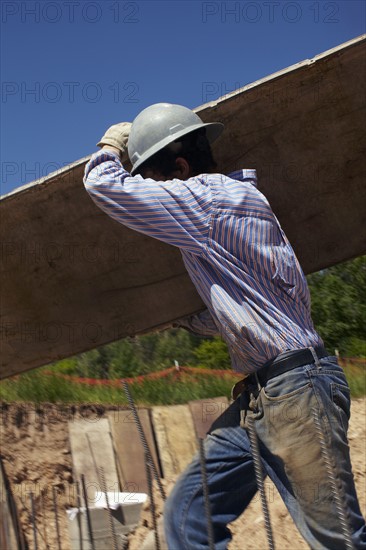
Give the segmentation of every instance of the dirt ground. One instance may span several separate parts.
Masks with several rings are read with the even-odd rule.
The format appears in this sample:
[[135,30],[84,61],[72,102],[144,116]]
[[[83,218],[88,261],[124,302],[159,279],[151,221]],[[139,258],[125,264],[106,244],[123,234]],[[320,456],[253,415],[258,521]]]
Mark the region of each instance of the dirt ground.
[[[34,549],[29,492],[33,492],[34,498],[39,550],[58,550],[53,503],[53,488],[56,493],[62,550],[70,550],[65,509],[76,505],[76,490],[73,482],[71,457],[68,433],[68,421],[74,418],[99,417],[103,415],[104,408],[90,405],[82,406],[66,406],[44,405],[37,407],[31,405],[1,404],[0,431],[1,455],[19,512],[19,516],[30,550]],[[352,401],[349,437],[353,470],[362,512],[366,516],[366,398]],[[243,516],[230,526],[234,536],[229,550],[254,550],[267,547],[263,516],[259,498],[255,498]],[[272,485],[266,481],[266,487],[276,547],[281,550],[299,550],[308,548],[298,533],[284,506],[280,497]],[[142,514],[139,528],[129,536],[129,550],[140,550],[144,539],[151,529],[152,522],[148,503]],[[163,504],[156,493],[157,508],[160,513]]]
[[38,550],[58,550],[56,519],[54,512],[54,495],[57,503],[61,550],[70,550],[66,509],[77,505],[76,494],[76,487],[73,481],[71,453],[68,432],[68,422],[73,419],[102,417],[105,408],[90,405],[82,406],[58,406],[45,404],[41,406],[25,403],[25,404],[2,404],[0,429],[1,455],[16,503],[20,521],[30,550],[34,549],[30,496],[32,491],[35,510],[35,521],[37,528]]
[[[363,515],[366,516],[366,398],[351,401],[351,417],[348,435],[350,446],[353,471],[360,504]],[[309,548],[298,532],[283,502],[276,489],[270,480],[266,480],[265,485],[275,545],[278,550],[304,550]],[[268,548],[263,515],[259,495],[257,495],[243,515],[230,525],[233,535],[233,539],[229,546],[229,550],[255,550]],[[141,518],[140,526],[130,537],[129,550],[141,550],[142,544],[152,527],[151,512],[147,503]],[[161,499],[157,497],[158,510],[161,511]]]

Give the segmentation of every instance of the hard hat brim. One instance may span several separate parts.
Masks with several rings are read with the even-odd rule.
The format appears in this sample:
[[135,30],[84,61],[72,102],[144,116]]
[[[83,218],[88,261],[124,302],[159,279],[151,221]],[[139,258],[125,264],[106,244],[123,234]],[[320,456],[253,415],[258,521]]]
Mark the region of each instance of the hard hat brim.
[[167,136],[166,138],[147,150],[134,164],[131,170],[131,174],[134,175],[139,167],[147,160],[159,151],[166,147],[166,146],[182,137],[199,129],[206,128],[206,136],[210,144],[214,142],[221,134],[225,126],[221,123],[216,122],[214,123],[202,123],[196,124],[177,132],[173,135]]

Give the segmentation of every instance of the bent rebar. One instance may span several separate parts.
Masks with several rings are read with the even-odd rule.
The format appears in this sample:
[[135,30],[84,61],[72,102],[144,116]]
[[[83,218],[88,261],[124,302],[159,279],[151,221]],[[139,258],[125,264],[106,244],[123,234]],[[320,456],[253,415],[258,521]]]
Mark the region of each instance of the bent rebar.
[[313,413],[315,426],[321,448],[321,452],[327,473],[338,516],[343,534],[347,550],[354,550],[354,546],[352,541],[351,534],[344,507],[345,497],[341,481],[337,482],[336,467],[334,461],[331,457],[327,443],[325,439],[321,424],[319,415],[317,410],[313,407],[312,411]]
[[254,424],[254,419],[249,415],[247,419],[248,427],[248,432],[253,458],[256,480],[260,495],[266,530],[269,549],[271,550],[275,550],[272,527],[270,521],[270,517],[266,495],[265,493],[263,472],[258,441],[257,435]]
[[142,425],[135,406],[133,398],[129,389],[128,383],[124,381],[123,384],[124,390],[130,407],[133,414],[135,423],[139,433],[140,439],[144,449],[144,455],[149,458],[150,466],[159,489],[161,496],[164,502],[166,500],[166,496],[165,491],[155,465],[150,449],[148,445]]

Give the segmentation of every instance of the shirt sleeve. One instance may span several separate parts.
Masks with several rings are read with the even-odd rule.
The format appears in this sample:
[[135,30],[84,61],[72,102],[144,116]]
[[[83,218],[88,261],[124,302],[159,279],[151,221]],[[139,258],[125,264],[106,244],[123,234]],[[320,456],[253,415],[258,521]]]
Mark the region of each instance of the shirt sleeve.
[[200,254],[207,239],[212,207],[211,188],[204,175],[183,181],[177,179],[161,182],[150,179],[145,179],[140,176],[133,177],[124,168],[117,154],[110,151],[102,150],[92,156],[85,168],[84,184],[87,191],[97,206],[114,219],[130,228],[183,249],[188,252],[195,254]]
[[200,313],[192,315],[179,320],[173,323],[173,328],[184,328],[195,335],[207,337],[219,336],[220,334],[217,325],[214,320],[208,309],[207,309]]

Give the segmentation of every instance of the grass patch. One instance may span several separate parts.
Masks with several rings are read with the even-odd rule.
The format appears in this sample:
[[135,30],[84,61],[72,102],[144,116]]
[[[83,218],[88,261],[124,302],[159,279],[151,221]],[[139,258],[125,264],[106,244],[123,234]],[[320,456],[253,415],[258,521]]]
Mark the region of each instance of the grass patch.
[[363,364],[357,364],[349,363],[344,365],[343,367],[349,386],[350,386],[351,396],[355,398],[362,397],[366,394],[366,362]]
[[41,372],[36,371],[27,373],[5,380],[0,383],[0,399],[9,402],[16,401],[42,403],[40,402],[57,403],[61,402],[66,403],[121,403],[126,401],[121,401],[122,391],[116,388],[112,388],[101,386],[90,386],[72,382],[61,377],[56,374],[47,375]]
[[[32,402],[39,403],[43,402],[54,403],[93,403],[126,405],[127,401],[122,387],[115,387],[79,384],[62,378],[56,375],[47,375],[39,371],[27,373],[0,382],[0,400],[8,402]],[[223,395],[229,396],[232,386],[239,379],[229,373],[222,378],[208,375],[193,375],[183,374],[178,377],[174,375],[165,378],[154,380],[148,380],[138,383],[130,383],[130,389],[137,404],[144,405],[165,405],[186,403],[191,400],[208,398]]]
[[[38,370],[13,377],[0,382],[0,400],[7,402],[61,403],[85,403],[127,405],[127,401],[122,387],[115,387],[81,384],[64,379],[56,374],[45,374],[43,368]],[[181,404],[193,400],[221,396],[229,396],[232,387],[238,379],[229,371],[223,376],[218,376],[214,374],[182,373],[178,376],[174,373],[165,378],[140,382],[131,383],[130,388],[136,403],[140,405],[164,405]],[[365,365],[349,363],[343,367],[351,390],[351,396],[357,398],[366,395],[366,386]]]
[[220,396],[230,396],[231,389],[238,378],[229,374],[223,378],[214,376],[210,377],[209,375],[197,376],[183,374],[177,379],[169,381],[168,377],[160,380],[146,381],[140,384],[131,384],[131,390],[135,399],[139,404],[152,405],[163,405],[182,404],[194,400]]

